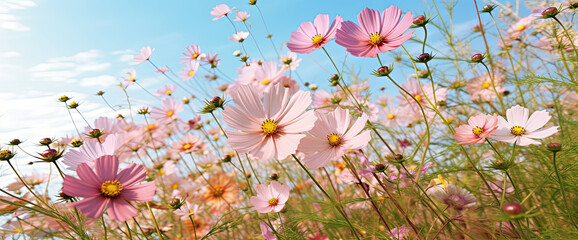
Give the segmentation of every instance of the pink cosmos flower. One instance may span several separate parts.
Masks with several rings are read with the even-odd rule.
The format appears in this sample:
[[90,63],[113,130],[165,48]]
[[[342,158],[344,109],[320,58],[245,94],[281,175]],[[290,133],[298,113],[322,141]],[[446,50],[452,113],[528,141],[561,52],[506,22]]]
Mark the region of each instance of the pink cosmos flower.
[[180,78],[184,81],[191,80],[189,79],[193,78],[197,71],[199,66],[199,62],[197,61],[188,61],[181,71],[179,72],[180,76]]
[[276,181],[272,181],[268,186],[260,184],[256,187],[256,191],[257,195],[250,198],[250,203],[254,206],[256,211],[260,213],[276,212],[280,212],[284,208],[287,201],[289,197],[290,187],[286,185],[281,184]]
[[249,36],[249,32],[245,32],[241,31],[242,32],[237,32],[232,36],[229,38],[231,41],[242,42]]
[[558,132],[558,126],[550,126],[545,128],[541,128],[549,121],[551,117],[548,112],[544,110],[534,112],[529,118],[529,109],[516,105],[506,111],[507,120],[500,116],[498,118],[498,130],[490,137],[502,142],[514,143],[520,146],[526,146],[532,144],[539,144],[541,143],[533,139],[540,139],[548,137]]
[[182,52],[182,54],[186,57],[182,57],[180,58],[185,60],[182,62],[189,62],[187,61],[197,60],[201,57],[202,57],[201,49],[199,45],[192,44],[192,45],[186,47],[187,51],[188,52]]
[[149,60],[151,55],[154,50],[154,48],[150,49],[152,48],[149,46],[141,48],[140,53],[136,55],[135,54],[133,58],[134,60],[133,64],[139,64]]
[[300,53],[309,53],[324,46],[335,37],[336,31],[341,25],[343,19],[338,15],[331,24],[329,15],[320,14],[315,18],[314,22],[303,22],[297,31],[292,33],[287,47],[293,52]]
[[209,53],[207,53],[205,57],[201,59],[204,63],[212,65],[211,66],[211,68],[216,68],[219,64],[220,59],[217,59],[218,55],[218,53],[216,53],[213,55],[212,55]]
[[103,143],[98,142],[86,141],[77,149],[71,149],[63,155],[63,158],[62,162],[66,165],[68,170],[76,171],[79,164],[86,163],[90,168],[94,166],[95,159],[99,158],[106,155],[117,155],[125,142],[125,140],[123,136],[119,134],[113,134],[109,135]]
[[216,17],[211,20],[214,21],[215,21],[225,16],[231,12],[232,10],[225,4],[220,4],[213,8],[213,10],[209,13],[214,16]]
[[407,40],[411,38],[413,31],[404,34],[412,24],[414,16],[408,11],[400,21],[402,11],[395,6],[391,6],[382,12],[381,17],[377,10],[366,8],[359,13],[358,18],[359,26],[350,21],[345,21],[337,31],[337,36],[336,43],[345,47],[348,52],[355,56],[362,57],[376,57],[378,53],[386,52],[396,49]]
[[234,21],[238,21],[245,22],[250,16],[251,15],[244,11],[239,11],[238,13],[237,11],[236,18],[235,17]]
[[369,117],[365,113],[352,124],[350,126],[351,120],[351,116],[348,109],[337,108],[327,114],[316,112],[317,120],[314,128],[309,131],[310,135],[306,136],[299,145],[298,150],[305,154],[303,161],[308,168],[316,169],[324,166],[331,161],[337,160],[350,149],[361,149],[367,145],[371,138],[369,131],[362,131]]
[[177,88],[177,87],[171,84],[166,84],[161,87],[154,93],[153,94],[154,96],[159,97],[167,96],[171,96]]
[[193,152],[195,150],[201,139],[195,136],[190,133],[188,133],[188,134],[182,137],[179,142],[175,142],[173,145],[173,148],[178,150],[178,152],[187,153]]
[[273,61],[266,62],[259,63],[255,62],[250,63],[249,66],[245,66],[241,67],[238,71],[239,74],[237,79],[235,81],[238,85],[249,84],[258,90],[259,93],[267,92],[274,86],[278,84],[285,70],[283,68],[279,67],[277,63]]
[[495,91],[492,85],[492,80],[487,73],[484,75],[475,77],[469,80],[465,87],[466,91],[471,95],[470,99],[474,101],[476,100],[487,101],[491,101],[497,97],[496,93],[501,94],[505,90],[502,86],[506,77],[502,74],[494,74],[494,81]]
[[[262,233],[262,236],[267,240],[275,240],[277,239],[273,231],[270,226],[266,223],[265,222],[261,222],[260,224],[260,228]],[[275,231],[279,233],[283,231],[280,218],[276,220],[271,222],[273,226],[275,229]]]
[[407,106],[400,106],[396,107],[392,106],[388,106],[382,109],[384,110],[381,112],[384,117],[382,121],[385,126],[388,127],[392,128],[402,126],[406,126],[407,124],[406,122],[407,112],[412,110]]
[[179,101],[175,103],[174,99],[172,98],[165,98],[161,100],[161,102],[162,108],[157,107],[153,107],[150,114],[154,119],[160,122],[164,123],[168,123],[176,119],[178,113],[184,110],[183,103]]
[[280,57],[280,63],[281,61],[284,65],[284,68],[293,71],[295,71],[299,65],[302,60],[303,59],[297,58],[297,57],[296,53],[292,52],[289,52],[285,55]]
[[409,230],[405,225],[400,226],[402,227],[397,227],[393,229],[388,233],[387,234],[394,239],[402,240],[409,236],[410,232],[410,228]]
[[169,68],[165,66],[166,67],[162,67],[155,69],[155,72],[163,74],[169,71]]
[[69,196],[82,197],[85,199],[71,204],[77,208],[86,216],[92,218],[97,218],[101,216],[106,207],[110,218],[114,220],[125,221],[133,217],[138,215],[138,211],[128,201],[151,201],[154,196],[156,188],[154,181],[136,185],[141,182],[146,178],[146,171],[143,166],[132,163],[118,173],[119,161],[115,156],[107,155],[96,159],[94,170],[88,164],[84,163],[80,164],[77,169],[78,178],[70,176],[65,176],[62,191]]
[[130,84],[136,81],[136,71],[135,69],[131,69],[130,71],[126,73],[128,76],[122,80],[127,84]]
[[256,158],[268,160],[272,158],[283,159],[289,155],[295,153],[300,140],[305,137],[304,132],[312,128],[316,118],[312,111],[305,112],[307,107],[311,104],[311,97],[309,92],[299,91],[292,95],[288,92],[291,90],[280,85],[275,85],[269,92],[265,93],[264,102],[261,102],[260,96],[254,88],[248,85],[241,85],[231,91],[230,96],[237,107],[229,106],[222,112],[224,121],[231,127],[242,131],[243,132],[227,131],[229,137],[228,141],[232,148],[242,153],[250,153]]
[[475,116],[468,119],[468,125],[462,125],[455,129],[456,134],[452,136],[456,139],[458,144],[463,145],[467,145],[475,143],[483,143],[487,137],[494,133],[498,128],[498,118],[496,114],[492,115],[494,116],[489,115],[482,114]]

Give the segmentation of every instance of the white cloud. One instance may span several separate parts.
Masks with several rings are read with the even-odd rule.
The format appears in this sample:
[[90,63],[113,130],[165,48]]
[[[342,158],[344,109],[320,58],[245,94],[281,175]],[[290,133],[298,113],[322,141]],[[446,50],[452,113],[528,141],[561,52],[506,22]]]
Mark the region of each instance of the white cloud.
[[[73,83],[77,82],[86,84],[83,86],[96,86],[98,85],[88,84],[78,79],[94,78],[95,76],[90,75],[108,70],[112,64],[108,62],[99,62],[100,59],[104,57],[100,50],[89,50],[88,51],[80,52],[72,56],[59,57],[50,59],[43,63],[38,64],[28,69],[32,77],[38,80],[45,81],[54,82]],[[110,81],[108,80],[97,86],[110,86]]]
[[0,58],[12,58],[21,56],[22,55],[18,52],[14,51],[10,51],[6,52],[0,52]]
[[80,86],[87,87],[91,86],[110,87],[118,84],[119,82],[118,78],[114,76],[108,75],[100,75],[100,76],[84,78],[80,80]]
[[17,31],[21,32],[24,31],[28,31],[31,29],[20,21],[20,17],[16,16],[13,12],[15,10],[23,10],[31,7],[35,7],[38,5],[34,1],[26,0],[0,0],[0,29],[3,29],[11,31]]

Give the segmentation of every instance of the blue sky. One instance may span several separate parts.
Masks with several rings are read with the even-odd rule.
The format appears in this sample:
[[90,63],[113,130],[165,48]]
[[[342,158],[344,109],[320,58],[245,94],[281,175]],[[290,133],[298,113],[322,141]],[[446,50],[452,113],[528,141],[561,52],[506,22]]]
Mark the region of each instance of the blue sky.
[[[59,96],[65,94],[80,102],[80,109],[89,121],[99,116],[113,117],[117,114],[105,105],[95,93],[102,90],[111,103],[123,103],[123,92],[116,86],[130,68],[136,69],[138,82],[152,92],[168,81],[154,71],[149,64],[131,65],[133,55],[144,45],[156,48],[151,59],[159,66],[167,65],[177,73],[181,67],[181,54],[189,44],[199,44],[203,52],[218,53],[221,59],[221,68],[229,77],[236,78],[235,69],[241,64],[232,54],[234,50],[240,50],[240,45],[227,39],[235,32],[226,18],[211,22],[210,10],[221,2],[251,14],[249,20],[253,33],[268,60],[276,60],[276,55],[271,44],[267,39],[263,24],[256,8],[247,4],[248,0],[236,1],[144,1],[128,0],[118,1],[0,0],[0,82],[3,86],[0,91],[0,144],[15,138],[28,139],[32,144],[42,137],[59,137],[74,131],[68,114],[62,103],[55,101]],[[262,11],[269,29],[278,48],[289,39],[290,34],[304,21],[312,21],[318,13],[328,14],[333,18],[337,15],[355,22],[357,14],[365,7],[382,10],[394,4],[405,12],[409,10],[415,15],[430,12],[431,2],[427,4],[420,0],[404,1],[359,1],[303,0],[287,1],[259,0],[258,5]],[[308,55],[299,54],[303,61],[298,72],[304,81],[313,82],[324,88],[330,73],[323,69],[333,69],[329,61],[321,50]],[[478,19],[473,18],[475,10],[471,1],[459,2],[454,18],[456,31],[468,31]],[[363,70],[360,77],[367,78],[371,70],[380,67],[375,59],[366,59],[348,56],[347,64]],[[133,84],[128,91],[137,107],[143,105],[158,105],[158,101]],[[326,48],[338,63],[345,59],[345,49],[331,41]],[[245,43],[248,52],[258,58],[253,40],[249,39]],[[382,79],[370,81],[372,88],[377,89],[386,85]],[[413,55],[419,54],[417,44],[408,43]],[[393,62],[390,54],[382,54],[383,63]],[[433,44],[441,38],[435,33],[431,33],[429,38]],[[246,29],[241,23],[235,22],[240,32]],[[184,92],[177,90],[177,97],[186,96]],[[423,32],[419,30],[413,35],[421,38]],[[81,119],[75,114],[76,121],[81,125]],[[279,53],[286,53],[288,49],[284,48]],[[408,74],[412,69],[404,69]],[[439,2],[437,7],[444,8]]]

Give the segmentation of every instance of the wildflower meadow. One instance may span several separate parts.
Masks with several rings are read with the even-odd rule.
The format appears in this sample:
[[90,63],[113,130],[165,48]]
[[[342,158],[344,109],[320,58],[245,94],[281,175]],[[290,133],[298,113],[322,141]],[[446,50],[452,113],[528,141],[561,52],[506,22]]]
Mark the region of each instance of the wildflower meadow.
[[[575,25],[578,1],[504,1],[458,0],[409,1],[429,10],[423,12],[390,0],[354,11],[335,0],[329,13],[273,15],[264,10],[276,7],[276,1],[249,0],[222,3],[212,0],[212,11],[196,12],[204,21],[188,24],[209,26],[210,32],[195,31],[195,37],[206,39],[224,47],[207,47],[190,40],[171,61],[159,60],[164,48],[140,39],[138,52],[131,52],[124,74],[116,76],[114,85],[91,93],[91,98],[80,99],[64,92],[49,100],[61,107],[44,110],[67,119],[50,127],[69,126],[58,136],[47,136],[40,128],[24,138],[1,133],[0,160],[3,181],[0,190],[0,237],[7,239],[360,239],[578,239],[578,36]],[[286,24],[281,28],[266,25],[272,18],[297,18],[300,24]],[[93,102],[99,102],[100,109],[86,108]],[[236,51],[221,51],[233,45]],[[284,32],[285,39],[272,32]]]

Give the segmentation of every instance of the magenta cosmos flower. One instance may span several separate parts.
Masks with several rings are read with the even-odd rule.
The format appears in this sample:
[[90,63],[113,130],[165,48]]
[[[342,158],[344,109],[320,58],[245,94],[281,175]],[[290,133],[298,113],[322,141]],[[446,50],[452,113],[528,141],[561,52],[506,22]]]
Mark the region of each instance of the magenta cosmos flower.
[[548,112],[544,110],[535,112],[529,117],[529,109],[516,105],[506,111],[507,120],[500,116],[498,118],[498,130],[490,137],[503,142],[514,143],[520,146],[526,146],[532,144],[540,144],[540,142],[533,139],[540,139],[548,137],[558,132],[558,126],[550,126],[545,128],[541,128],[549,121],[551,117]]
[[256,191],[257,195],[250,198],[250,203],[254,206],[256,211],[260,213],[276,212],[280,212],[284,208],[289,196],[290,189],[289,186],[280,184],[276,181],[272,181],[268,186],[261,184],[256,187]]
[[303,161],[308,168],[316,169],[324,166],[331,161],[337,160],[346,153],[349,149],[360,149],[367,145],[371,138],[369,131],[362,131],[369,117],[365,113],[352,124],[350,126],[351,120],[351,116],[348,110],[337,107],[334,111],[324,114],[316,111],[317,120],[314,128],[308,132],[312,135],[307,135],[301,142],[298,149],[305,154]]
[[290,42],[286,45],[292,52],[301,53],[309,53],[324,46],[335,37],[336,31],[340,26],[343,20],[340,16],[336,16],[333,22],[330,22],[330,18],[329,15],[319,14],[314,20],[314,22],[304,22],[299,26],[298,31],[291,33]]
[[407,40],[411,38],[413,31],[404,34],[412,24],[414,16],[409,12],[405,14],[400,21],[402,12],[399,8],[392,6],[383,11],[381,17],[377,10],[366,8],[359,13],[358,18],[359,26],[350,21],[346,21],[341,24],[341,28],[337,29],[337,35],[336,43],[346,48],[347,52],[359,57],[376,57],[378,53],[386,52],[396,49]]
[[263,103],[255,88],[248,85],[241,85],[237,88],[231,90],[230,96],[237,107],[229,106],[222,112],[224,121],[232,128],[240,130],[242,132],[227,131],[228,141],[232,148],[242,153],[249,153],[257,158],[267,160],[272,158],[283,159],[289,155],[295,153],[300,140],[305,137],[304,132],[312,128],[316,118],[312,111],[305,111],[312,101],[309,92],[299,91],[292,96],[290,89],[278,84],[272,87],[270,91],[265,93]]
[[462,145],[466,145],[476,143],[483,143],[487,137],[496,131],[498,127],[497,123],[498,121],[496,113],[493,116],[489,115],[482,114],[475,116],[468,119],[468,125],[462,125],[455,129],[456,134],[452,136],[456,139],[458,144]]
[[118,157],[107,155],[96,159],[94,170],[88,164],[83,163],[78,166],[76,171],[79,178],[69,176],[65,176],[62,191],[67,195],[75,197],[83,197],[84,199],[80,201],[71,203],[89,218],[97,218],[101,216],[106,207],[110,219],[121,221],[125,221],[133,217],[138,215],[138,211],[128,201],[151,201],[154,196],[156,188],[154,181],[136,185],[146,179],[146,171],[143,166],[132,163],[118,173],[119,162]]
[[140,53],[136,55],[134,55],[133,60],[134,58],[134,63],[132,64],[139,64],[144,62],[150,59],[150,55],[151,57],[153,50],[154,52],[154,48],[150,49],[152,48],[149,46],[141,48]]

